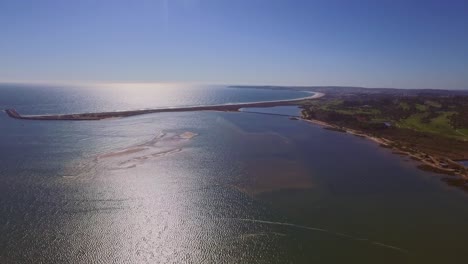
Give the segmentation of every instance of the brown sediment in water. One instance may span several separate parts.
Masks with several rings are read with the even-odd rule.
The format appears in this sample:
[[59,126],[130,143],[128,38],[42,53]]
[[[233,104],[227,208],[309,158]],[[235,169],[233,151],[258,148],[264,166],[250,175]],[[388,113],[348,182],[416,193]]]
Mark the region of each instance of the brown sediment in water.
[[247,165],[248,176],[244,178],[241,182],[234,184],[234,187],[243,192],[255,196],[264,193],[282,190],[292,190],[309,189],[315,187],[305,167],[298,162],[289,160],[277,159],[269,159],[267,160],[257,160]]

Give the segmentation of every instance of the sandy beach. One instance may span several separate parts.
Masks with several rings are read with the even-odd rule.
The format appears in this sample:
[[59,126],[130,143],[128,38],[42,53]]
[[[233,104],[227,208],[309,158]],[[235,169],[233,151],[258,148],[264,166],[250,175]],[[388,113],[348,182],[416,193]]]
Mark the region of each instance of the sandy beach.
[[468,174],[465,166],[452,160],[447,158],[439,157],[411,149],[400,147],[396,143],[389,139],[372,136],[359,131],[330,124],[319,120],[309,119],[300,119],[303,121],[321,126],[325,128],[329,128],[346,133],[367,139],[379,144],[380,146],[392,149],[394,153],[407,156],[422,163],[420,167],[421,169],[430,170],[435,172],[458,176],[465,180],[468,179]]

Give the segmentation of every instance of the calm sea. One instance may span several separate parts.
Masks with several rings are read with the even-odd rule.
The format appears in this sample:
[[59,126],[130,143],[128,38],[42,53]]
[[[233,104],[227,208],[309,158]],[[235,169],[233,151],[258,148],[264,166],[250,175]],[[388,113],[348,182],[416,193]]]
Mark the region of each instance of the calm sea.
[[[414,162],[390,152],[369,141],[278,115],[264,115],[247,111],[238,113],[208,112],[164,113],[98,121],[36,121],[14,120],[1,113],[0,119],[0,263],[354,263],[463,263],[468,257],[465,247],[468,242],[468,218],[467,195],[440,182],[441,175],[418,171]],[[122,110],[158,107],[241,102],[295,98],[307,95],[299,92],[230,88],[219,86],[209,86],[120,84],[79,87],[0,84],[0,108],[15,108],[23,114],[65,113]],[[291,107],[253,110],[292,115],[299,110]]]

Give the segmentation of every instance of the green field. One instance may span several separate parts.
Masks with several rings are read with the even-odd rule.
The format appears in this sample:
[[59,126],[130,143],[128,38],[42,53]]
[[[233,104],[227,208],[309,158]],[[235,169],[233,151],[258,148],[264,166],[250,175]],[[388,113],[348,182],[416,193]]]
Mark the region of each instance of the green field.
[[334,113],[356,118],[355,121],[349,121],[353,119],[346,119],[348,123],[350,122],[355,125],[360,124],[361,127],[366,124],[372,124],[388,122],[393,123],[395,127],[409,129],[421,132],[436,134],[445,137],[468,141],[468,128],[455,129],[451,124],[450,116],[457,113],[455,109],[450,107],[450,104],[443,104],[435,99],[422,100],[414,99],[398,99],[388,102],[363,101],[359,103],[354,102],[354,104],[337,98],[330,100],[317,100],[309,105],[311,111],[320,111],[323,113]]
[[429,114],[425,112],[426,113],[419,113],[413,114],[409,117],[405,119],[400,120],[397,124],[398,127],[411,129],[419,131],[424,132],[439,134],[445,136],[459,139],[464,140],[468,140],[468,133],[466,133],[468,129],[463,129],[455,130],[450,124],[450,120],[447,118],[455,113],[451,112],[440,112],[438,116],[432,119],[428,122],[424,122],[421,120]]

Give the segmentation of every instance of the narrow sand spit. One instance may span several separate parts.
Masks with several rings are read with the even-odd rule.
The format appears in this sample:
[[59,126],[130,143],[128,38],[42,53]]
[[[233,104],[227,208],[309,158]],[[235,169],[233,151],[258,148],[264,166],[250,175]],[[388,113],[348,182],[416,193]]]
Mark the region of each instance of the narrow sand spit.
[[14,109],[6,109],[5,111],[10,118],[32,120],[66,120],[73,121],[96,120],[126,117],[138,115],[154,113],[171,112],[207,111],[239,111],[240,108],[249,107],[270,107],[283,105],[287,105],[293,103],[297,103],[305,100],[316,99],[325,95],[323,93],[313,92],[308,92],[314,95],[295,99],[279,100],[242,103],[231,103],[215,105],[205,105],[181,107],[175,107],[152,109],[145,109],[124,111],[102,112],[89,113],[67,114],[37,115],[21,115]]

